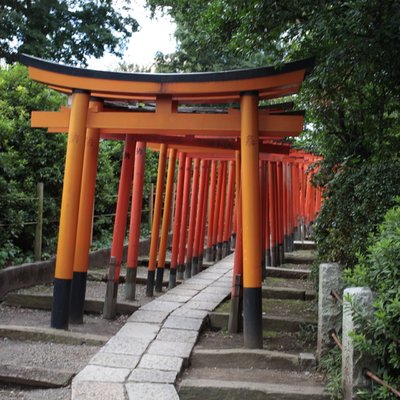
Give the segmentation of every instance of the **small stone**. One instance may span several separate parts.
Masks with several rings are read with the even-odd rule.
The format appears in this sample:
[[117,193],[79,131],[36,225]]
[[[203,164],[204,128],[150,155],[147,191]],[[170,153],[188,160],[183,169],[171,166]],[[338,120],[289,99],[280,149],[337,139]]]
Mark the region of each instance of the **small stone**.
[[160,323],[164,321],[169,314],[169,312],[167,311],[157,311],[143,310],[141,309],[135,312],[129,317],[128,322],[137,322],[156,323]]
[[119,337],[115,336],[109,340],[105,346],[99,352],[122,354],[124,354],[140,356],[144,353],[151,341],[150,339],[144,340],[146,339],[142,339],[123,337]]
[[139,361],[139,356],[135,356],[126,354],[122,354],[104,353],[98,352],[89,362],[90,365],[96,365],[112,367],[123,368],[127,368],[132,369],[136,367]]
[[163,327],[167,328],[178,329],[183,329],[199,331],[203,323],[203,321],[199,319],[192,318],[178,317],[170,316],[164,323]]
[[177,371],[165,371],[153,369],[149,369],[135,368],[132,372],[128,378],[128,382],[141,382],[146,383],[150,382],[157,383],[169,383],[174,384],[177,376]]
[[188,360],[193,349],[193,345],[189,343],[184,342],[178,343],[180,342],[170,342],[166,341],[156,340],[151,343],[151,344],[148,350],[147,349],[147,354],[168,356],[181,357],[185,360]]
[[88,365],[74,378],[74,381],[86,381],[109,382],[124,382],[130,371],[129,369],[121,368],[115,368],[102,366]]
[[162,328],[157,336],[157,340],[172,342],[183,342],[193,344],[197,341],[198,331],[192,330],[178,329]]
[[146,323],[132,322],[128,322],[119,331],[116,336],[121,337],[148,339],[153,340],[158,332],[159,330],[159,325],[155,324]]
[[139,364],[139,368],[153,369],[157,369],[167,371],[175,371],[178,373],[182,370],[183,359],[179,357],[162,356],[145,354],[142,358]]
[[170,384],[141,383],[129,383],[125,385],[128,394],[129,400],[155,400],[153,399],[162,400],[179,400],[179,397],[174,386]]
[[74,400],[111,400],[109,399],[118,400],[126,400],[126,397],[123,383],[99,382],[90,382],[76,381],[74,380],[72,384],[71,393],[71,399]]

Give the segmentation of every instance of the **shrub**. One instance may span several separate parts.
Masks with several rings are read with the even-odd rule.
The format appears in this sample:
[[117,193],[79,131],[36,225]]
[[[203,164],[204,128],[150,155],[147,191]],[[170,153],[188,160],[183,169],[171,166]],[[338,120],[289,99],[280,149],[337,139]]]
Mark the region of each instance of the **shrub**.
[[314,227],[314,237],[317,243],[320,260],[338,262],[344,267],[353,267],[357,262],[357,254],[365,254],[368,244],[368,236],[372,233],[376,233],[378,225],[382,222],[385,212],[394,205],[394,197],[400,193],[400,181],[397,176],[400,166],[399,162],[366,162],[362,163],[349,163],[341,167],[329,182],[325,189],[325,200],[319,216]]
[[[400,205],[397,205],[386,213],[383,223],[380,225],[378,234],[371,239],[367,254],[359,256],[359,262],[354,269],[347,269],[345,273],[346,282],[350,286],[369,286],[376,294],[374,304],[375,310],[372,317],[366,318],[354,309],[359,327],[353,337],[356,349],[362,353],[370,355],[377,363],[377,375],[396,388],[400,388],[400,244]],[[371,392],[363,392],[359,394],[361,399],[393,399],[397,398],[382,386],[374,385]]]

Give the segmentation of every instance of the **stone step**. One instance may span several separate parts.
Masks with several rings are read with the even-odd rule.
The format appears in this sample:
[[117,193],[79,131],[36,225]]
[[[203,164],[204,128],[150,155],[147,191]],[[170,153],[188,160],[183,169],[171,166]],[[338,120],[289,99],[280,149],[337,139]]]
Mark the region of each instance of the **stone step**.
[[267,280],[268,278],[269,277],[284,278],[291,279],[309,279],[311,272],[310,270],[306,269],[292,269],[280,267],[266,267]]
[[[258,371],[253,369],[246,372],[242,369],[238,370],[231,369],[222,371],[217,369],[211,368],[209,378],[191,378],[190,375],[182,380],[179,390],[179,398],[182,400],[201,400],[205,398],[209,400],[241,400],[245,399],[258,400],[327,400],[331,397],[326,393],[323,385],[311,382],[309,384],[306,376],[297,377],[293,375],[286,375],[276,374],[276,371]],[[261,375],[258,381],[254,381],[257,375]],[[246,380],[247,376],[251,379]]]
[[[102,282],[107,282],[108,278],[107,276],[107,272],[103,270],[94,270],[88,272],[87,278],[89,281]],[[136,284],[147,285],[147,273],[145,268],[139,267],[138,272],[136,279]],[[163,281],[163,287],[168,287],[169,283],[169,270],[166,268]],[[122,268],[119,279],[119,283],[122,284],[126,282],[126,270]],[[180,281],[177,281],[177,285],[181,283]]]
[[[52,296],[47,294],[12,293],[8,293],[2,304],[9,306],[17,306],[26,308],[48,310],[52,310]],[[85,299],[84,311],[89,313],[102,314],[104,301],[96,299]],[[131,314],[137,310],[140,306],[139,304],[133,304],[129,302],[123,302],[119,301],[117,304],[117,314]]]
[[[289,318],[274,316],[270,316],[266,315],[262,317],[263,325],[263,329],[266,329],[270,331],[277,331],[296,332],[300,331],[301,327],[306,324],[315,326],[317,325],[316,321],[302,318]],[[229,317],[229,313],[217,312],[211,312],[209,315],[209,319],[211,328],[218,329],[227,329]]]
[[289,253],[285,253],[285,263],[298,264],[311,264],[315,261],[316,257],[311,251],[299,251],[297,252]]
[[276,299],[301,300],[306,301],[313,300],[316,295],[314,291],[304,289],[300,289],[283,287],[278,287],[262,286],[262,297],[265,298]]
[[0,325],[0,337],[6,337],[10,339],[17,340],[42,341],[43,342],[60,343],[72,345],[81,345],[83,344],[93,346],[103,346],[108,341],[108,337],[100,335],[96,335],[85,333],[73,332],[62,330],[40,327],[12,325]]
[[9,384],[15,384],[32,387],[52,388],[68,386],[75,374],[73,372],[60,370],[23,366],[17,366],[4,364],[0,364],[0,381]]
[[241,369],[263,369],[270,368],[276,370],[293,370],[300,371],[311,370],[315,368],[316,364],[314,355],[310,353],[304,353],[296,354],[277,351],[273,351],[262,349],[247,349],[243,348],[221,349],[207,349],[195,348],[191,354],[190,363],[192,368],[205,368],[211,365],[215,368],[231,368],[236,366]]
[[316,250],[316,244],[314,241],[310,240],[299,241],[295,240],[294,243],[294,249],[297,250]]

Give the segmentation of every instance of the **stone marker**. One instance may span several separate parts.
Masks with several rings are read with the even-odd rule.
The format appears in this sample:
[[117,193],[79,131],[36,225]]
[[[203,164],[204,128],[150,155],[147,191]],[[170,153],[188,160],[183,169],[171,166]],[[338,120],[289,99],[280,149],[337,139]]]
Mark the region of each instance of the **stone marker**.
[[365,315],[373,312],[373,293],[368,287],[354,287],[345,289],[344,293],[343,316],[343,323],[342,342],[343,346],[342,359],[342,385],[344,400],[352,400],[355,396],[358,389],[369,387],[372,381],[368,380],[363,373],[363,369],[368,367],[369,369],[373,368],[374,362],[372,359],[360,354],[355,351],[352,339],[350,333],[357,329],[357,325],[354,323],[352,310],[350,308],[350,302]]
[[317,360],[320,361],[321,356],[327,352],[333,346],[330,333],[333,329],[338,334],[341,328],[341,315],[342,313],[341,306],[331,294],[332,289],[340,293],[342,287],[342,283],[340,266],[336,263],[324,263],[319,265],[319,283],[318,306],[318,327],[317,350]]

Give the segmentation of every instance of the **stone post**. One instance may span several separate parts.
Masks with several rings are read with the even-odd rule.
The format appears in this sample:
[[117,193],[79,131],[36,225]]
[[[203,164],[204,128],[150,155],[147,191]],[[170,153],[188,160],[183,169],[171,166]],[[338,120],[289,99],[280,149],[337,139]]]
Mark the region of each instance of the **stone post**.
[[354,287],[345,289],[344,293],[343,314],[343,321],[342,342],[343,346],[342,359],[342,385],[344,400],[351,400],[356,398],[357,389],[368,387],[372,383],[363,375],[363,369],[367,367],[372,369],[374,361],[364,355],[357,354],[354,348],[353,341],[350,335],[357,327],[353,319],[354,312],[350,307],[350,302],[365,315],[373,312],[373,293],[368,287]]
[[332,341],[330,337],[330,332],[334,330],[339,333],[341,326],[341,315],[342,313],[341,306],[331,294],[332,289],[340,293],[342,286],[341,273],[340,266],[336,263],[322,263],[319,267],[318,321],[317,355],[318,363],[321,357],[332,347]]

